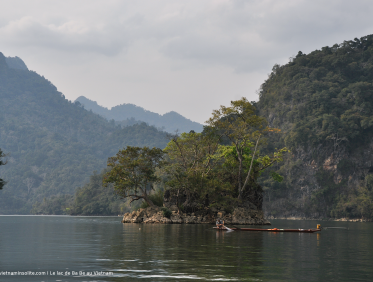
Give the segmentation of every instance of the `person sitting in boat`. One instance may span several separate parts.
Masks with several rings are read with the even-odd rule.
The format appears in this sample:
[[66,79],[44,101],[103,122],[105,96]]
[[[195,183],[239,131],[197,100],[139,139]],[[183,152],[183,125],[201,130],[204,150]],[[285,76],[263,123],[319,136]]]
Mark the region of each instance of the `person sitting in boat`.
[[224,221],[219,218],[218,218],[216,222],[216,224],[217,228],[222,229],[224,229],[225,228],[224,223]]

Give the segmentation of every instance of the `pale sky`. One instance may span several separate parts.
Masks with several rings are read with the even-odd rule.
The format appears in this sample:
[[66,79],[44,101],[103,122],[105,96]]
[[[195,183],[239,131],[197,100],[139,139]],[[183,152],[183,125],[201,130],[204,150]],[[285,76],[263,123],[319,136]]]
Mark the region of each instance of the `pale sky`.
[[373,1],[357,0],[307,0],[249,0],[245,1],[211,0],[134,0],[130,1],[108,0],[60,0],[0,0],[0,51],[6,56],[19,56],[30,69],[47,78],[71,101],[82,95],[108,108],[123,103],[131,103],[161,114],[171,111],[175,111],[194,121],[202,123],[210,117],[212,111],[244,96],[251,100],[258,100],[257,90],[267,77],[275,63],[284,64],[300,50],[304,53],[373,33]]

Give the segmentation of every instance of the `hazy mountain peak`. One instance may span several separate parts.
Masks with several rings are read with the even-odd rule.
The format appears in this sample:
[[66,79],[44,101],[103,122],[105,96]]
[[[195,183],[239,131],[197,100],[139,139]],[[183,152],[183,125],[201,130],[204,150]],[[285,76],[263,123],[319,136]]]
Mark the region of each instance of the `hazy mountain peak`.
[[27,66],[26,65],[23,60],[16,56],[17,57],[5,57],[6,64],[7,64],[9,68],[24,70],[28,70]]
[[124,125],[128,124],[128,120],[132,120],[131,124],[133,123],[133,119],[138,121],[142,121],[163,129],[168,132],[174,132],[177,130],[180,132],[188,132],[193,129],[196,132],[201,132],[203,129],[203,125],[192,121],[186,118],[174,111],[169,112],[162,115],[155,113],[133,104],[128,104],[126,103],[112,107],[110,110],[97,104],[98,103],[83,96],[79,96],[76,100],[82,104],[87,110],[91,110],[109,120],[113,119],[118,122]]
[[6,57],[2,54],[4,53],[0,52],[0,69],[5,68],[3,67],[7,68],[8,66],[6,62]]

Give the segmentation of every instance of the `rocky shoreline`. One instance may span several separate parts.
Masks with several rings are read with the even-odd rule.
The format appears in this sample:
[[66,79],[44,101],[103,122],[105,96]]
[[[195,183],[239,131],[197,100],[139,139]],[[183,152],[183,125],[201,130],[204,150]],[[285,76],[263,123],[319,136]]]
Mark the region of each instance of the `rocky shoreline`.
[[170,212],[170,216],[166,218],[164,211],[159,207],[147,207],[149,208],[139,210],[124,214],[122,223],[149,223],[172,224],[215,224],[217,218],[222,218],[225,222],[225,224],[246,225],[268,225],[272,224],[268,220],[264,219],[263,212],[258,210],[250,210],[242,208],[235,208],[231,214],[227,214],[223,212],[218,212],[192,213],[188,214],[174,211]]

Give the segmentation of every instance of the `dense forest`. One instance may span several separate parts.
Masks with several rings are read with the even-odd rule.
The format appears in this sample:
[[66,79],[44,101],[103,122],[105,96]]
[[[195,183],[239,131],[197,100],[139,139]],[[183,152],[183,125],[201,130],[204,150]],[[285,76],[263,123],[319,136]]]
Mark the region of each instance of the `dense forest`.
[[292,154],[283,165],[278,165],[278,172],[284,176],[283,183],[276,183],[267,178],[262,184],[266,190],[265,205],[267,215],[277,216],[320,217],[330,217],[373,218],[373,157],[372,153],[373,143],[373,34],[361,38],[317,50],[306,55],[301,52],[286,65],[275,65],[270,75],[261,87],[259,101],[256,105],[261,115],[267,118],[270,125],[281,129],[283,133],[280,138],[272,138],[269,143],[269,147],[280,147],[285,145],[291,149]]
[[109,120],[114,120],[115,122],[123,127],[137,123],[145,122],[169,133],[175,133],[175,131],[182,132],[188,132],[192,130],[196,132],[201,132],[203,129],[203,125],[188,119],[173,111],[167,113],[163,115],[148,111],[138,106],[131,104],[124,104],[113,107],[110,110],[97,104],[97,102],[92,101],[83,96],[79,96],[75,101],[83,105],[87,110],[91,110]]
[[113,187],[103,187],[102,182],[103,174],[106,170],[105,168],[100,174],[94,173],[90,177],[89,182],[84,185],[84,186],[77,189],[74,195],[69,194],[57,195],[52,196],[34,204],[31,213],[36,214],[63,215],[63,214],[72,215],[118,215],[128,211],[132,208],[129,204],[114,193]]
[[122,128],[100,116],[84,109],[79,103],[73,103],[65,98],[50,81],[32,71],[28,70],[20,58],[7,58],[0,52],[0,147],[3,153],[7,155],[7,165],[1,166],[0,176],[7,184],[0,192],[0,214],[28,214],[34,204],[55,195],[74,194],[77,187],[81,187],[87,182],[94,171],[100,171],[106,167],[107,158],[125,146],[130,145],[157,147],[164,148],[168,142],[166,133],[144,123],[139,123]]

